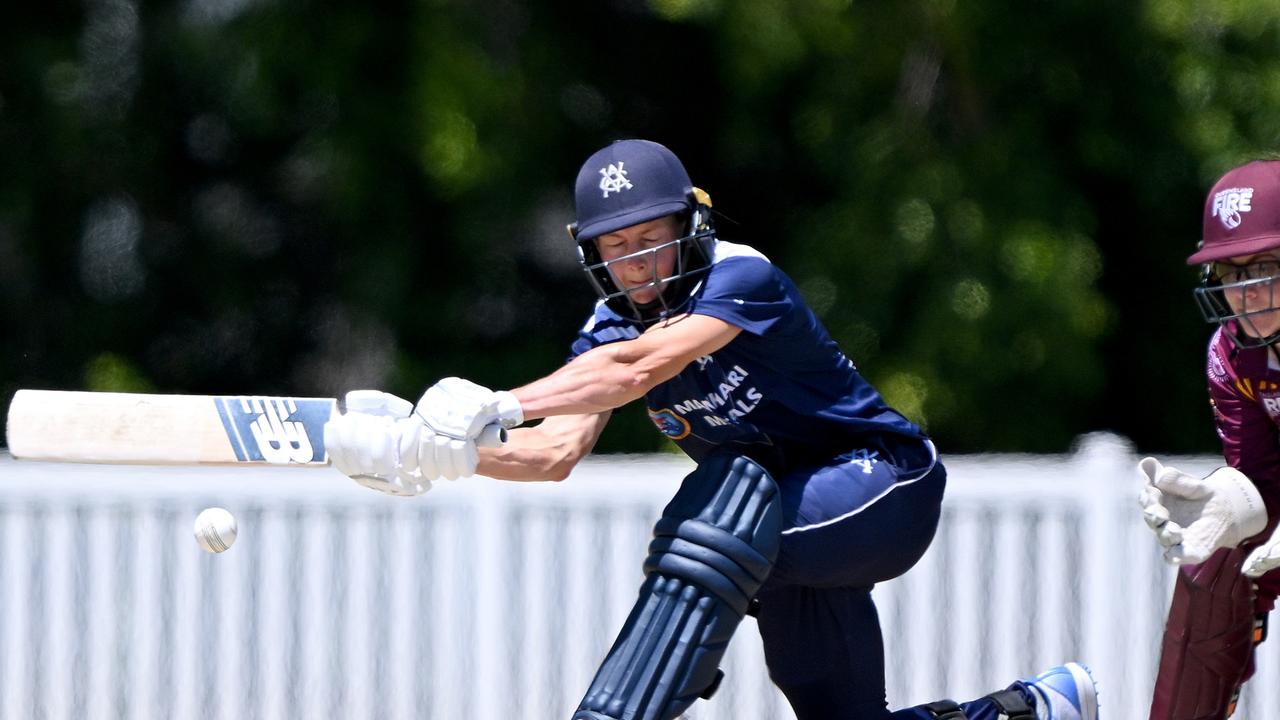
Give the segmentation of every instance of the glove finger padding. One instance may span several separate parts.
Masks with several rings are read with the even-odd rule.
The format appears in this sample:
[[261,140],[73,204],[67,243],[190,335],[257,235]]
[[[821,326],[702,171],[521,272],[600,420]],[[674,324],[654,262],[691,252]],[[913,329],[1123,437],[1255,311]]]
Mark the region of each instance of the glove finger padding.
[[474,440],[462,440],[446,439],[445,443],[440,446],[443,450],[448,473],[447,478],[452,479],[474,475],[478,462],[478,453]]
[[1166,495],[1189,500],[1201,500],[1208,499],[1212,494],[1212,489],[1205,481],[1171,467],[1163,467],[1153,481],[1153,485]]
[[[430,488],[430,482],[417,475],[416,441],[421,424],[411,419],[395,419],[393,407],[380,398],[365,396],[370,401],[363,406],[382,414],[371,414],[359,411],[350,411],[331,420],[325,427],[326,449],[335,468],[365,487],[393,495],[410,496],[422,494]],[[380,395],[393,401],[400,399],[375,391],[360,391]],[[380,411],[376,406],[376,402],[384,405]]]
[[1176,522],[1169,521],[1155,530],[1158,540],[1162,546],[1168,548],[1183,543],[1183,528]]
[[1148,484],[1142,490],[1139,497],[1139,504],[1143,510],[1143,516],[1147,525],[1154,530],[1164,525],[1170,518],[1169,511],[1163,504],[1163,494],[1152,485]]
[[446,436],[424,431],[418,447],[418,459],[422,477],[429,479],[439,478],[453,480],[475,474],[480,457],[474,440],[457,440]]
[[413,409],[413,403],[407,400],[391,394],[376,390],[356,390],[347,392],[344,398],[345,413],[355,413],[396,418],[408,417]]
[[326,449],[335,468],[346,475],[375,474],[394,471],[396,464],[395,454],[391,449],[389,438],[392,428],[392,422],[389,418],[366,415],[358,413],[350,413],[333,418],[325,427]]
[[1257,577],[1280,566],[1280,527],[1276,528],[1268,539],[1252,551],[1244,561],[1243,570],[1245,574],[1251,577]]
[[1256,578],[1280,566],[1280,546],[1264,546],[1256,549],[1246,558],[1243,570],[1247,576]]

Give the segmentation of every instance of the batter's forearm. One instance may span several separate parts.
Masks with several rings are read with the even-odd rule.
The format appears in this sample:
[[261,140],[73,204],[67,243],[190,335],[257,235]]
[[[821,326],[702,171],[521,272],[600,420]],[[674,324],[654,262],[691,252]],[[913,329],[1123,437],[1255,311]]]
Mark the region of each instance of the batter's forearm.
[[496,479],[518,481],[559,481],[565,479],[576,465],[590,450],[598,436],[598,429],[586,427],[576,432],[545,432],[542,426],[528,428],[518,428],[509,432],[507,443],[496,449],[481,448],[477,474]]
[[628,343],[624,342],[599,347],[581,355],[549,376],[511,391],[519,401],[526,420],[559,415],[596,413],[614,409],[641,397],[659,383],[674,375],[658,359],[629,352]]

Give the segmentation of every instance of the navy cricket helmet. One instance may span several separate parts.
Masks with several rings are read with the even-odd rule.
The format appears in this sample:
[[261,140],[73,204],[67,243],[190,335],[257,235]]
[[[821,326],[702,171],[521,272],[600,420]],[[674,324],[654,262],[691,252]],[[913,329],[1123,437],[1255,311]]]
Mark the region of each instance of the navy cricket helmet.
[[[577,245],[580,263],[598,294],[615,313],[646,325],[680,313],[695,291],[701,275],[710,269],[714,239],[709,196],[693,185],[682,163],[667,147],[651,141],[634,139],[617,141],[593,154],[581,167],[575,183],[576,221],[567,228]],[[595,240],[601,236],[669,215],[680,215],[686,222],[680,237],[668,243],[608,261],[602,261]],[[620,288],[609,266],[633,259],[642,254],[655,254],[674,245],[677,251],[675,269],[669,277],[658,277],[657,261],[649,263],[655,269],[652,281],[639,288]],[[631,296],[632,291],[658,286],[660,292],[653,301],[638,303]]]

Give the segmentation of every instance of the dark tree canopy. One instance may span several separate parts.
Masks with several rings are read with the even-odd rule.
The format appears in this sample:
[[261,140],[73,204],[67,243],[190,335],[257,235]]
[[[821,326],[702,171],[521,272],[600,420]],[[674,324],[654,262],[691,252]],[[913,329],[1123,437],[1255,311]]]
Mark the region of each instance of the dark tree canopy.
[[[78,5],[15,4],[0,34],[0,405],[19,387],[187,392],[334,395],[355,387],[379,387],[412,398],[439,376],[458,374],[491,386],[517,386],[559,365],[593,300],[565,231],[577,165],[595,148],[620,137],[646,137],[670,145],[716,202],[724,237],[758,246],[795,279],[841,344],[890,400],[953,451],[1057,451],[1082,432],[1113,429],[1153,452],[1215,449],[1201,370],[1208,333],[1190,297],[1197,273],[1182,262],[1198,241],[1202,194],[1222,171],[1280,146],[1280,9],[1263,4],[1154,0],[1126,3],[1054,3],[651,0],[647,2],[333,2],[329,0],[94,0]],[[663,444],[638,407],[619,411],[600,448],[649,451]]]

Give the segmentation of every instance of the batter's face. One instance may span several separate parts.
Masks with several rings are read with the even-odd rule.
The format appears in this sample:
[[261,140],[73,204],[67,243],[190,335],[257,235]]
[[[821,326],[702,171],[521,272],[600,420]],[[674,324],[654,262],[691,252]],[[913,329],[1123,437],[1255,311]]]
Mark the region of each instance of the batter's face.
[[1214,263],[1214,273],[1224,285],[1223,294],[1234,313],[1245,315],[1239,319],[1242,330],[1251,337],[1264,338],[1280,331],[1280,258],[1269,252],[1261,254],[1235,257],[1223,262]]
[[609,270],[619,288],[624,289],[635,303],[642,305],[656,300],[661,290],[661,282],[671,277],[674,272],[678,245],[673,242],[680,237],[682,228],[677,216],[672,215],[628,227],[600,237],[595,240],[602,261],[608,264]]

